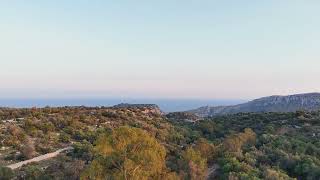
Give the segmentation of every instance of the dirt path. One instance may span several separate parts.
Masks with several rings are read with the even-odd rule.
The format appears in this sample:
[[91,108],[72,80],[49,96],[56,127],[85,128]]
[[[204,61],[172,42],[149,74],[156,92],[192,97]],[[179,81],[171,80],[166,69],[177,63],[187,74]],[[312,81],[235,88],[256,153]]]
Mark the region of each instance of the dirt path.
[[35,158],[24,161],[17,163],[9,165],[7,167],[12,169],[12,170],[22,167],[24,165],[34,162],[38,162],[49,159],[55,157],[61,153],[67,151],[67,150],[71,150],[74,148],[70,147],[65,147],[67,148],[60,149],[54,152],[46,154],[36,157]]

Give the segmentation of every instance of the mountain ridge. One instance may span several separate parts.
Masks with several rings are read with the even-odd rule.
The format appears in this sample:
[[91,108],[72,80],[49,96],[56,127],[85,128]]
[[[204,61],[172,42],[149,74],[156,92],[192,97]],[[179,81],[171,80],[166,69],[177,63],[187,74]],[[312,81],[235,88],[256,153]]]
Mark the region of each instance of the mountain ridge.
[[226,106],[205,106],[192,110],[186,111],[192,113],[198,116],[203,117],[223,115],[240,113],[253,112],[293,112],[298,110],[315,111],[320,109],[320,93],[313,92],[315,93],[311,93],[297,94],[284,96],[280,95],[276,95],[255,99],[246,103],[236,105]]

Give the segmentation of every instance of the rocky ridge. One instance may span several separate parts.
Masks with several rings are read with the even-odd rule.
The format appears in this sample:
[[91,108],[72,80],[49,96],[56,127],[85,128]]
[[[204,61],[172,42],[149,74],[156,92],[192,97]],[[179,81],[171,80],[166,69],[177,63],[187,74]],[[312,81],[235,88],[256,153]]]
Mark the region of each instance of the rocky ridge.
[[265,97],[253,100],[242,104],[230,106],[218,106],[214,107],[206,106],[195,109],[187,112],[193,113],[201,117],[214,116],[230,114],[242,113],[251,112],[292,112],[300,110],[309,111],[315,111],[320,110],[320,93],[310,93],[306,94],[300,94],[285,96],[273,96]]

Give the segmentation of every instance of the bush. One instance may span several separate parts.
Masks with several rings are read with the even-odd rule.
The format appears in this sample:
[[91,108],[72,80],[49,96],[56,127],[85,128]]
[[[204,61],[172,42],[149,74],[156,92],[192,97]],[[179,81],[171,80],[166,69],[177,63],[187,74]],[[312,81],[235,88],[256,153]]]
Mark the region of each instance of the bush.
[[14,175],[13,171],[9,168],[5,167],[1,167],[0,165],[0,179],[3,180],[8,180],[12,179]]

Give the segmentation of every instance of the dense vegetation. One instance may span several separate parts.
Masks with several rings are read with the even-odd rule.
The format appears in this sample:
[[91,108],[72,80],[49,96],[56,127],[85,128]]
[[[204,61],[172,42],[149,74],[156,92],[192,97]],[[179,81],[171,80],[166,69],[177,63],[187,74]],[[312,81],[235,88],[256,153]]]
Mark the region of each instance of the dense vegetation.
[[194,139],[191,134],[196,134],[200,137],[205,138],[210,142],[216,145],[224,145],[224,151],[215,157],[214,161],[219,167],[217,174],[222,179],[238,179],[290,179],[290,177],[301,179],[320,179],[320,116],[319,112],[308,113],[306,112],[297,112],[295,113],[261,113],[259,114],[249,113],[224,116],[208,119],[194,124],[187,124],[183,122],[178,122],[174,124],[182,129],[187,129],[184,136]]
[[[320,112],[309,113],[305,112],[285,113],[247,113],[210,118],[194,122],[182,119],[188,117],[181,114],[176,119],[173,113],[167,117],[148,107],[122,107],[112,108],[98,107],[94,108],[82,107],[71,107],[53,108],[48,107],[39,109],[0,109],[0,165],[0,179],[134,179],[218,179],[312,179],[320,179]],[[49,160],[29,164],[13,171],[4,166],[48,153],[71,145],[74,149]]]

